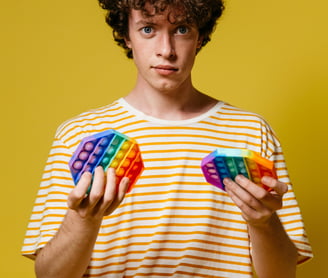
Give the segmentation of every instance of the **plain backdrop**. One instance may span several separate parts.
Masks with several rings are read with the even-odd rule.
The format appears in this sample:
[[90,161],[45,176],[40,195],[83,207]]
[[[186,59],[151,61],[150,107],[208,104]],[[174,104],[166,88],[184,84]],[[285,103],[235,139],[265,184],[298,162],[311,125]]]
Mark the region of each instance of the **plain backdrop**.
[[[64,121],[86,110],[105,105],[126,94],[134,86],[135,69],[132,61],[126,59],[124,53],[112,40],[111,31],[104,21],[104,12],[98,5],[97,1],[76,0],[66,1],[17,0],[0,2],[0,29],[1,155],[2,182],[0,208],[1,230],[0,277],[13,278],[34,278],[33,262],[21,256],[20,251],[25,231],[35,198],[49,149],[57,127]],[[194,85],[201,91],[239,107],[261,114],[272,126],[282,142],[290,174],[303,215],[309,237],[316,257],[299,268],[297,278],[317,277],[328,277],[327,260],[328,241],[327,204],[327,162],[328,59],[327,13],[328,2],[324,0],[282,0],[270,1],[256,0],[248,1],[226,0],[227,8],[210,43],[198,55],[193,74]]]

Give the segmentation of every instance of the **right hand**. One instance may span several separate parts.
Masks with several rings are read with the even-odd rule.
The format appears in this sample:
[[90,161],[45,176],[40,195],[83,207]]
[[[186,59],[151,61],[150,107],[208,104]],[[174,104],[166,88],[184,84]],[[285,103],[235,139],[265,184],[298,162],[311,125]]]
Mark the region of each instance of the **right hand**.
[[115,169],[111,168],[108,169],[107,173],[104,172],[103,168],[99,166],[95,170],[92,186],[88,195],[87,192],[92,180],[92,175],[89,171],[84,173],[76,186],[71,192],[68,197],[68,207],[78,213],[81,218],[91,221],[101,221],[103,217],[111,214],[119,205],[122,201],[128,188],[129,180],[126,176],[122,179],[118,187],[116,185],[116,176]]

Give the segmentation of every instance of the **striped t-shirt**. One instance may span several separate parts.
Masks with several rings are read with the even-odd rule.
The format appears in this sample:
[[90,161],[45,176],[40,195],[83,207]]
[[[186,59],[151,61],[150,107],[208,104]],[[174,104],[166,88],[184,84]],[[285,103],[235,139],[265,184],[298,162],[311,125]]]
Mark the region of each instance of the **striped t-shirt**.
[[162,120],[148,116],[130,106],[124,99],[120,99],[112,104],[83,114],[65,123],[58,130],[47,163],[27,231],[22,251],[25,256],[34,257],[37,249],[42,248],[58,231],[67,209],[67,196],[74,186],[68,166],[68,161],[79,143],[84,137],[112,128],[135,139],[139,144],[145,169],[134,187],[126,196],[122,203],[110,216],[104,217],[85,277],[232,277],[241,278],[252,277],[251,250],[247,226],[240,211],[225,192],[206,182],[200,167],[203,158],[218,147],[233,148],[246,148],[261,154],[265,158],[274,161],[279,179],[289,185],[289,191],[284,196],[284,206],[278,213],[282,223],[304,260],[312,256],[311,248],[307,239],[300,212],[289,180],[283,155],[280,144],[272,130],[261,117],[221,102],[204,114],[191,119],[176,121]]

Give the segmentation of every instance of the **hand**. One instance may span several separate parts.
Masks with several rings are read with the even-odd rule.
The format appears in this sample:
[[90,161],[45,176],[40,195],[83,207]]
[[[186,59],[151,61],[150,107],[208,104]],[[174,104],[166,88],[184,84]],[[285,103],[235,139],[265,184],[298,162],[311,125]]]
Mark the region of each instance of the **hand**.
[[116,185],[116,174],[114,168],[109,168],[106,175],[102,167],[97,167],[94,174],[94,179],[92,184],[91,191],[87,194],[88,189],[91,184],[92,178],[92,174],[89,172],[85,172],[82,176],[76,187],[71,192],[68,197],[68,207],[78,213],[81,218],[93,221],[94,220],[100,221],[103,217],[112,213],[119,205],[122,201],[128,188],[129,180],[126,176],[122,179],[118,187]]
[[261,179],[262,183],[272,189],[270,192],[257,185],[242,175],[238,175],[235,179],[235,182],[230,179],[225,178],[224,182],[227,192],[230,196],[235,204],[241,209],[242,215],[248,224],[256,226],[265,225],[276,211],[282,208],[282,202],[283,196],[288,190],[288,186],[285,184],[271,177],[266,176]]

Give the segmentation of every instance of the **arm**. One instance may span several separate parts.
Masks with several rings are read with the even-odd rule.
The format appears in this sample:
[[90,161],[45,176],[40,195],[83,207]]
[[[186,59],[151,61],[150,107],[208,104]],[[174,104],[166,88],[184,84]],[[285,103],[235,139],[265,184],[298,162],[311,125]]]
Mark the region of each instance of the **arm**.
[[123,178],[119,186],[118,190],[116,190],[116,177],[114,169],[109,169],[106,177],[102,168],[98,167],[95,172],[95,175],[91,191],[88,196],[86,193],[91,182],[92,177],[90,173],[84,173],[77,186],[73,189],[68,198],[68,204],[69,208],[61,226],[54,238],[43,248],[37,253],[35,265],[35,271],[38,278],[46,277],[51,278],[55,277],[66,278],[82,277],[87,268],[103,217],[110,214],[120,203],[123,199],[128,186],[128,178]]
[[296,276],[297,252],[296,247],[289,238],[278,218],[276,211],[282,207],[282,198],[288,189],[287,185],[267,176],[262,179],[263,183],[273,189],[271,193],[253,183],[243,176],[237,176],[236,183],[226,178],[225,183],[227,192],[235,203],[241,209],[242,214],[248,225],[251,244],[252,244],[252,257],[255,270],[260,278],[292,278]]

